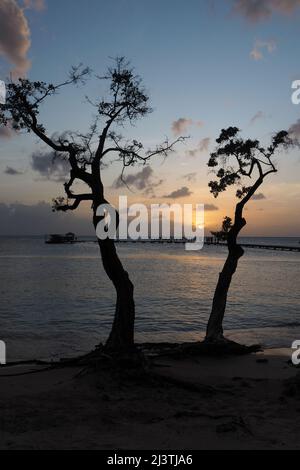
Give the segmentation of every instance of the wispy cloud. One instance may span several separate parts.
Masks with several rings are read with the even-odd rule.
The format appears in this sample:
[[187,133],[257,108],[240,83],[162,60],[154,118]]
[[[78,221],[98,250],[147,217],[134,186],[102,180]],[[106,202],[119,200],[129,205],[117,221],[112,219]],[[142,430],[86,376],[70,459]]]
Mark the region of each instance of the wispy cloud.
[[170,193],[163,196],[163,198],[166,198],[175,199],[189,196],[192,194],[193,194],[188,187],[184,186]]
[[176,137],[187,132],[188,128],[193,124],[193,121],[191,119],[187,118],[180,118],[178,119],[172,123],[172,131]]
[[276,50],[276,42],[273,40],[268,40],[264,41],[260,40],[256,40],[254,44],[253,48],[250,53],[250,57],[254,60],[258,61],[263,59],[264,55],[264,51],[266,51],[271,54],[272,53]]
[[252,200],[261,200],[266,199],[266,196],[262,193],[256,193],[258,194],[254,194],[252,197]]
[[269,19],[274,13],[279,14],[289,15],[295,11],[296,9],[300,7],[300,0],[233,0],[233,11],[247,19],[250,22],[254,23],[265,20]]
[[292,135],[294,137],[300,138],[300,119],[298,119],[294,124],[290,126],[289,131]]
[[42,178],[58,182],[66,181],[70,168],[69,162],[61,156],[57,155],[53,152],[45,152],[47,153],[40,152],[36,152],[32,154],[31,162],[31,166],[33,170],[39,173]]
[[261,111],[259,111],[250,119],[250,123],[251,125],[253,124],[258,120],[263,118],[264,116],[265,118],[265,114]]
[[207,137],[201,140],[199,144],[199,148],[200,152],[207,151],[210,143],[210,139],[211,138]]
[[206,204],[204,205],[205,211],[216,211],[220,209],[216,206],[217,205],[212,204]]
[[32,8],[39,11],[45,8],[45,2],[41,0],[24,0],[22,4],[18,4],[16,0],[0,0],[0,55],[13,65],[12,73],[15,77],[24,76],[30,67],[31,63],[27,56],[31,44],[29,24],[25,15],[25,9]]
[[204,126],[204,121],[200,120],[195,121],[189,118],[184,118],[182,117],[172,122],[172,131],[175,136],[183,135],[186,134],[189,128],[194,125],[199,128],[200,128]]
[[195,182],[196,180],[197,174],[196,172],[193,172],[186,174],[181,177],[189,182]]
[[4,172],[5,174],[13,176],[19,175],[23,174],[23,172],[12,167],[8,166],[7,166]]
[[202,139],[201,140],[195,149],[187,150],[187,154],[192,157],[194,157],[198,154],[200,153],[208,150],[210,143],[211,138],[207,137]]
[[120,175],[114,182],[112,186],[117,189],[121,188],[125,186],[132,186],[147,195],[154,196],[154,189],[159,186],[163,183],[163,179],[156,179],[153,171],[150,166],[145,166],[142,170],[134,174],[124,175],[122,179]]
[[23,76],[30,67],[30,60],[26,57],[31,44],[29,26],[23,10],[14,0],[1,0],[0,5],[0,54],[11,63],[15,66],[13,73],[17,76]]

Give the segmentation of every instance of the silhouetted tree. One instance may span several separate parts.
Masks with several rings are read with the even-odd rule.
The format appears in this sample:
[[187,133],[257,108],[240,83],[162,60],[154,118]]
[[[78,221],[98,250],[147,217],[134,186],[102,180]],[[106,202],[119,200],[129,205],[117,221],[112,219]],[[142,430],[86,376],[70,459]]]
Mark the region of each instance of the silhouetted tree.
[[220,231],[211,231],[211,234],[219,241],[226,241],[227,239],[228,233],[229,231],[232,226],[232,220],[230,217],[226,216],[223,220],[222,225],[222,227]]
[[[262,184],[267,176],[277,172],[273,158],[277,150],[290,146],[294,143],[286,131],[280,131],[273,136],[270,144],[267,148],[262,147],[258,140],[245,139],[239,138],[239,129],[235,127],[231,127],[222,130],[219,137],[216,141],[217,145],[215,152],[211,153],[208,166],[215,169],[217,179],[209,183],[210,191],[216,198],[230,186],[239,185],[235,195],[241,200],[236,204],[233,222],[229,217],[224,219],[222,232],[226,232],[225,237],[227,242],[228,252],[227,258],[218,280],[214,295],[212,308],[206,331],[206,340],[215,342],[224,341],[222,324],[226,307],[227,297],[233,274],[235,273],[239,259],[244,255],[244,250],[238,243],[237,239],[240,232],[246,223],[243,213],[245,206]],[[247,179],[252,182],[249,186],[243,185],[242,181]]]
[[[59,197],[53,200],[53,209],[59,211],[75,210],[82,201],[91,201],[94,228],[102,218],[97,215],[98,205],[107,204],[101,173],[102,168],[108,155],[117,155],[122,164],[122,175],[125,168],[140,163],[144,164],[155,155],[167,155],[181,138],[171,143],[166,140],[152,150],[145,151],[142,143],[136,140],[126,140],[114,130],[112,126],[122,126],[127,122],[132,123],[151,112],[148,102],[149,98],[142,85],[140,77],[136,75],[124,58],[117,58],[114,62],[114,66],[108,69],[105,76],[96,78],[109,81],[108,98],[94,101],[87,100],[95,109],[95,117],[88,132],[84,134],[69,131],[58,135],[49,136],[45,127],[39,120],[40,107],[48,97],[55,95],[63,87],[74,84],[85,84],[91,73],[90,68],[73,67],[66,82],[56,85],[22,78],[15,83],[8,84],[6,102],[0,109],[0,124],[10,126],[19,132],[23,130],[31,132],[52,149],[54,158],[66,159],[70,165],[70,179],[64,185],[66,197]],[[113,238],[98,239],[104,270],[116,289],[116,308],[112,328],[105,347],[111,351],[128,351],[134,347],[134,328],[135,308],[133,291],[134,287],[118,256]],[[83,182],[89,190],[85,193],[75,194],[71,188],[76,180]],[[64,112],[62,107],[58,112]]]

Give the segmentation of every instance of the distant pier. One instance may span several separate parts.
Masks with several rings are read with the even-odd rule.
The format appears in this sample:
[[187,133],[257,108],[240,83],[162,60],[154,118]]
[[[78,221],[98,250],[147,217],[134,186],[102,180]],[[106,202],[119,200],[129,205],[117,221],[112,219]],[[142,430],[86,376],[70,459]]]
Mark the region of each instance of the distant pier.
[[[285,251],[300,252],[300,244],[299,247],[295,246],[283,245],[267,245],[263,244],[247,243],[239,243],[240,246],[247,248],[265,249],[268,250]],[[206,237],[204,243],[207,245],[223,246],[225,247],[227,246],[226,242],[222,241],[222,242],[219,241],[213,237]]]
[[[177,244],[192,243],[196,241],[193,239],[173,239],[175,238],[167,239],[149,239],[145,240],[145,239],[132,240],[116,239],[115,242],[120,243],[146,243],[157,244],[155,243],[164,244]],[[267,245],[259,243],[244,243],[242,242],[238,244],[245,248],[249,248],[271,250],[279,251],[300,252],[300,246],[278,245]],[[223,247],[227,247],[226,241],[220,241],[214,237],[205,237],[204,242],[205,245],[211,245]],[[71,243],[97,243],[97,240],[89,240],[79,239],[75,238]],[[60,241],[57,243],[67,243],[64,241]]]

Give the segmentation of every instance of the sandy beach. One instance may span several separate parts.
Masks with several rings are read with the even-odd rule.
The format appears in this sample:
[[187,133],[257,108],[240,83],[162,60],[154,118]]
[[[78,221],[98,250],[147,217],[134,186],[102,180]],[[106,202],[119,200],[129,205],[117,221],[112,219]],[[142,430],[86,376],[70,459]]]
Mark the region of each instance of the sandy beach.
[[244,356],[220,358],[197,357],[177,360],[168,358],[156,358],[149,374],[143,377],[133,374],[129,377],[106,371],[80,373],[83,368],[75,367],[41,371],[45,366],[24,366],[2,367],[0,371],[0,449],[135,449],[273,449],[300,449],[300,382],[296,377],[299,370],[289,362],[291,351],[287,349],[268,349],[263,352]]

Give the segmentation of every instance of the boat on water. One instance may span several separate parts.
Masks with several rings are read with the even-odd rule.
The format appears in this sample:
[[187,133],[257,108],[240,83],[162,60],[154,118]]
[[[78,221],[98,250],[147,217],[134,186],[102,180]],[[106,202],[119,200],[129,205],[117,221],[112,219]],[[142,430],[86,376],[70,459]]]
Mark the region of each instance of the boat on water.
[[69,232],[65,234],[51,234],[46,236],[45,241],[46,244],[68,244],[76,242],[77,239],[74,233],[70,232]]

